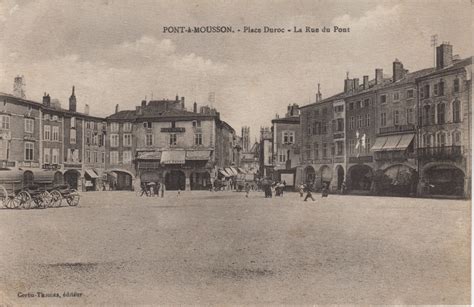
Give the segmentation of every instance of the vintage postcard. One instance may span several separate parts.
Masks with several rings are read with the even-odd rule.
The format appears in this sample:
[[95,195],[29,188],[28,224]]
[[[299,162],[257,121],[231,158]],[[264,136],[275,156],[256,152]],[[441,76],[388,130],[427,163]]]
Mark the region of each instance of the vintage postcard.
[[137,305],[398,305],[471,304],[471,254],[473,2],[468,0],[359,1],[337,0],[178,0],[0,0],[0,306]]

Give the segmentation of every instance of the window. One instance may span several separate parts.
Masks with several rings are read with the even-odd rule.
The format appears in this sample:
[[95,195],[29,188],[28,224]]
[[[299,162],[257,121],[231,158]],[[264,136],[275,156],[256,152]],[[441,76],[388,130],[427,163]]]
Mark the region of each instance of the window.
[[45,125],[44,128],[44,140],[50,140],[51,138],[51,126],[47,125]]
[[110,163],[113,164],[118,164],[119,161],[118,156],[118,151],[111,151],[110,154]]
[[365,142],[365,151],[368,155],[370,153],[371,143],[370,137],[366,137]]
[[55,141],[59,141],[59,127],[57,126],[52,126],[52,140]]
[[87,121],[86,122],[86,128],[89,129],[91,128],[91,122]]
[[75,117],[71,117],[71,128],[75,128],[76,126],[76,118]]
[[59,149],[55,148],[53,148],[52,151],[52,158],[51,160],[52,164],[59,164]]
[[425,125],[429,125],[430,121],[431,108],[430,105],[425,105],[423,108],[423,124]]
[[355,119],[353,115],[350,119],[350,123],[349,127],[351,131],[352,130],[355,128]]
[[144,128],[149,129],[153,128],[152,127],[152,122],[145,122],[143,123],[144,127]]
[[130,134],[124,134],[123,137],[123,146],[126,147],[130,147],[132,144],[132,135]]
[[414,96],[414,91],[413,89],[409,89],[408,91],[407,89],[407,98],[413,98]]
[[460,91],[460,81],[457,77],[453,82],[453,91],[456,93]]
[[437,124],[444,124],[445,122],[445,104],[443,103],[439,103],[437,106]]
[[444,81],[442,80],[440,80],[439,85],[439,91],[438,95],[440,96],[444,96]]
[[327,122],[323,122],[322,127],[322,134],[327,134],[328,132],[328,124]]
[[413,108],[408,108],[406,111],[407,115],[406,113],[407,120],[407,124],[413,124],[414,122],[414,112]]
[[399,101],[400,97],[399,96],[399,92],[395,92],[394,94],[393,92],[393,100],[395,101]]
[[438,84],[434,84],[433,91],[434,96],[438,96],[439,94],[438,88]]
[[105,144],[104,145],[105,136],[103,134],[99,134],[98,137],[98,145],[100,146],[104,146]]
[[6,115],[0,115],[0,129],[10,130],[10,116]]
[[315,143],[314,146],[314,153],[315,157],[313,158],[318,159],[319,159],[319,143]]
[[327,156],[327,143],[323,143],[322,156],[324,158],[328,157]]
[[146,134],[145,138],[145,142],[146,146],[152,146],[153,144],[153,135],[151,134]]
[[53,115],[52,118],[53,121],[58,121],[59,120],[57,115]]
[[86,144],[89,145],[90,145],[92,140],[91,137],[91,131],[87,131],[86,134]]
[[461,122],[461,117],[460,102],[459,100],[455,100],[453,103],[453,122],[457,123]]
[[169,136],[169,145],[173,146],[177,144],[177,135],[173,133],[172,132]]
[[173,121],[170,123],[171,127],[172,128],[176,128],[176,122]]
[[355,150],[355,148],[356,140],[353,139],[349,141],[349,154],[354,154]]
[[124,151],[123,154],[123,163],[129,163],[133,160],[132,159],[131,151]]
[[446,134],[443,132],[441,132],[437,134],[437,146],[442,147],[442,146],[446,146]]
[[30,161],[34,160],[34,143],[30,142],[25,142],[24,145],[24,157],[25,161]]
[[340,106],[336,106],[334,109],[335,112],[337,113],[345,111],[344,110],[344,106],[342,105],[338,105]]
[[380,98],[380,103],[386,103],[387,99],[386,101],[386,95],[381,95]]
[[361,108],[362,106],[361,101],[357,101],[356,106],[357,108]]
[[455,146],[461,145],[461,132],[459,131],[454,131],[452,134],[452,141],[453,145],[457,145]]
[[340,119],[342,118],[338,119],[337,120],[337,125],[336,130],[340,132],[343,132],[344,130],[344,119]]
[[281,162],[286,162],[286,152],[283,150],[279,150],[278,153],[278,161]]
[[[202,134],[200,133],[196,133],[194,137],[194,144],[197,145],[202,145]],[[173,145],[175,145],[174,143]]]
[[88,150],[86,150],[86,161],[87,163],[91,163],[91,152]]
[[305,151],[306,157],[308,160],[311,159],[310,154],[311,154],[310,145],[306,145],[306,149]]
[[336,148],[335,150],[335,145],[333,142],[331,145],[331,155],[334,156],[335,154]]
[[367,127],[370,127],[370,114],[367,113],[365,116],[365,123]]
[[117,134],[113,134],[110,136],[111,146],[112,147],[118,147],[119,145],[119,135]]
[[430,134],[426,134],[424,135],[423,136],[423,143],[425,147],[431,147],[432,143],[431,145],[431,136]]
[[430,96],[430,85],[428,84],[426,84],[423,89],[423,98],[429,98]]
[[358,128],[362,127],[363,121],[362,117],[363,116],[359,115],[357,117],[357,128]]
[[399,125],[399,111],[397,110],[395,110],[393,114],[393,121],[394,123],[392,124],[396,125]]
[[98,143],[98,137],[97,133],[94,133],[94,134],[92,138],[92,143],[93,145],[97,145]]
[[25,128],[25,132],[28,133],[33,133],[34,129],[34,120],[30,118],[25,118],[24,126]]
[[384,127],[386,126],[386,113],[381,113],[381,126]]
[[353,110],[354,108],[354,103],[352,102],[350,103],[349,104],[349,110]]
[[50,156],[50,148],[44,148],[43,153],[44,158],[44,162],[45,164],[49,164],[51,163]]
[[105,153],[106,152],[101,152],[101,163],[105,163],[105,155],[106,157]]
[[50,119],[50,115],[48,114],[44,114],[43,116],[44,120],[49,120]]
[[76,130],[74,129],[70,129],[70,144],[76,144]]
[[119,130],[119,123],[117,123],[113,122],[112,124],[111,122],[111,132],[118,132]]
[[96,151],[94,151],[92,156],[92,160],[94,163],[98,163],[98,152]]
[[365,99],[364,102],[364,107],[368,107],[370,104],[370,100],[369,99]]
[[98,130],[98,122],[93,122],[93,126],[94,130]]
[[198,128],[202,127],[201,126],[201,122],[200,120],[196,120],[192,122],[193,127]]
[[294,144],[295,132],[293,131],[283,131],[283,144]]
[[327,108],[323,108],[322,110],[322,114],[323,116],[327,115]]
[[128,122],[127,122],[123,124],[123,131],[126,132],[131,132],[132,128],[132,124]]
[[312,134],[311,124],[310,126],[308,122],[307,130],[307,134],[310,135]]

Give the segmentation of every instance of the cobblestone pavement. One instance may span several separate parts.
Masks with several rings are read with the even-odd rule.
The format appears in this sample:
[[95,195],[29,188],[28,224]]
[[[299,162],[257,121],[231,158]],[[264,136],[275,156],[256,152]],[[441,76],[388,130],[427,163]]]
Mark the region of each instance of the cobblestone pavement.
[[[381,304],[470,304],[470,238],[471,206],[469,201],[332,195],[324,200],[316,196],[316,202],[303,202],[296,193],[288,193],[282,198],[264,199],[262,193],[253,192],[248,199],[238,192],[185,192],[178,196],[176,192],[167,192],[164,198],[139,198],[132,192],[91,192],[82,194],[80,206],[40,210],[0,210],[0,304],[46,305],[85,304],[180,304],[184,303],[209,304],[277,304],[327,304],[332,303]],[[46,298],[38,297],[38,292],[62,296]]]

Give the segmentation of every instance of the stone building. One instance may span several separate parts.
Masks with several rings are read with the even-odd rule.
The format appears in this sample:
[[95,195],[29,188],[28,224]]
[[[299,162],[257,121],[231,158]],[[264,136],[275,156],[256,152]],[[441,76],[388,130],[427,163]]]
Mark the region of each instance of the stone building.
[[416,79],[419,95],[418,110],[419,120],[417,156],[419,165],[419,174],[420,178],[418,192],[421,195],[470,197],[471,177],[472,168],[471,163],[472,153],[471,149],[472,91],[472,57],[461,60],[454,57],[451,44],[444,43],[436,48],[436,66],[433,72]]
[[286,116],[281,118],[276,118],[272,120],[272,130],[273,138],[272,143],[273,147],[272,150],[274,158],[273,163],[274,179],[280,181],[285,181],[287,188],[294,188],[296,183],[296,169],[300,162],[300,151],[301,133],[300,124],[299,107],[296,103],[288,106]]

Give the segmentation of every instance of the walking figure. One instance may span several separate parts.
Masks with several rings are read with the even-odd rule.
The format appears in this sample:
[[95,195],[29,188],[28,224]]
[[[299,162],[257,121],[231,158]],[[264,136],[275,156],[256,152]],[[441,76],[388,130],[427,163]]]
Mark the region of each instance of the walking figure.
[[310,186],[309,184],[305,185],[306,195],[306,196],[304,200],[305,201],[307,201],[308,198],[311,198],[313,202],[314,200],[315,202],[315,200],[312,195]]
[[301,184],[299,188],[299,191],[300,197],[303,197],[304,193],[305,185],[303,184]]
[[329,193],[329,188],[328,190],[327,184],[324,184],[321,192],[322,197],[328,197]]
[[249,197],[250,187],[249,183],[246,183],[245,188],[246,194],[246,198],[248,198]]

